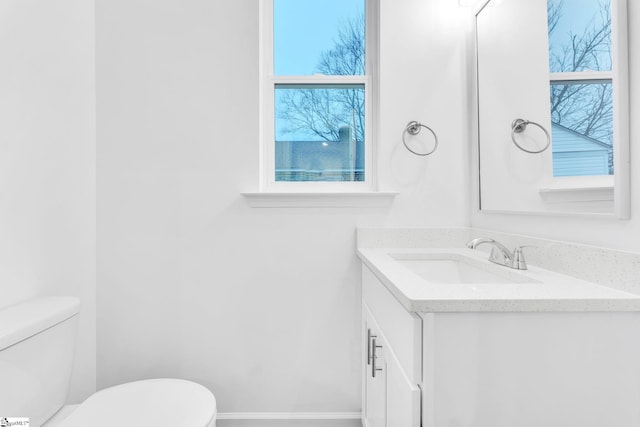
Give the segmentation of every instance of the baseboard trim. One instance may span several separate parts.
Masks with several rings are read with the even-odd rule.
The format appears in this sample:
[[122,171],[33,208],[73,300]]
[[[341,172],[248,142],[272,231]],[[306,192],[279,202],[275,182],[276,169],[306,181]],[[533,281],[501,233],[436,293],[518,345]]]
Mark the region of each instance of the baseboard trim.
[[357,420],[361,419],[361,412],[231,412],[229,413],[218,413],[217,419],[222,420]]

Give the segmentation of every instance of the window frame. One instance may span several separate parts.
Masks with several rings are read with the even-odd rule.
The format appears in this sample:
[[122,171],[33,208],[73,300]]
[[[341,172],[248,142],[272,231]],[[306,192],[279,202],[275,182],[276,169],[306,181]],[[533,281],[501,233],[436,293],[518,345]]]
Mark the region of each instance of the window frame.
[[[334,193],[350,192],[357,193],[376,191],[375,144],[377,109],[378,28],[379,0],[363,0],[365,4],[365,41],[366,45],[365,74],[358,76],[333,76],[323,75],[291,76],[274,76],[274,37],[273,0],[260,0],[260,110],[260,192],[277,192]],[[364,166],[364,181],[339,181],[335,182],[313,181],[275,181],[275,91],[277,85],[294,85],[324,87],[334,87],[342,85],[363,85],[365,93]]]

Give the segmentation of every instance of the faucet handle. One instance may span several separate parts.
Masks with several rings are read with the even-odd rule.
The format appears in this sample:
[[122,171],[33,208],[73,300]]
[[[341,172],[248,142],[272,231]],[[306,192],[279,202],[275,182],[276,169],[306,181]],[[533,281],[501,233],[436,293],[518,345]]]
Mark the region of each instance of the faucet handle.
[[537,247],[533,245],[522,245],[524,246],[519,246],[514,249],[513,254],[513,265],[512,263],[513,268],[521,270],[527,270],[527,266],[523,250],[523,248],[528,247]]

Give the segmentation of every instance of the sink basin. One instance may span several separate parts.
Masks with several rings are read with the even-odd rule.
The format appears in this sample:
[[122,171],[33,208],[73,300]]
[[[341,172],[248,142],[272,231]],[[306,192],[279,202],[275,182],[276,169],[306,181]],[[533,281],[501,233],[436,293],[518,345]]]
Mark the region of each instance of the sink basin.
[[518,274],[516,270],[512,270],[507,267],[500,266],[461,255],[453,254],[390,254],[393,259],[403,266],[430,283],[449,284],[499,284],[532,282],[533,280]]

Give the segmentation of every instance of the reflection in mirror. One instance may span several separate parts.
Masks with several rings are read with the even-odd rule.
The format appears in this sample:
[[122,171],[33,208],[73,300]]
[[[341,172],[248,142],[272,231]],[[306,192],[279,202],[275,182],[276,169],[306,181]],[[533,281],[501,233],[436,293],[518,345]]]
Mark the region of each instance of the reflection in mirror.
[[[610,74],[597,72],[611,72],[611,29],[610,2],[601,0],[547,0],[547,13],[549,48],[551,118],[553,141],[553,176],[590,176],[613,175],[613,95]],[[566,81],[566,73],[572,73],[581,80]]]
[[[593,214],[623,218],[628,217],[628,119],[626,37],[626,5],[624,0],[503,0],[487,2],[476,15],[479,162],[480,168],[480,208],[485,211]],[[511,127],[518,118],[535,126]],[[551,150],[546,150],[547,134],[551,134]]]

